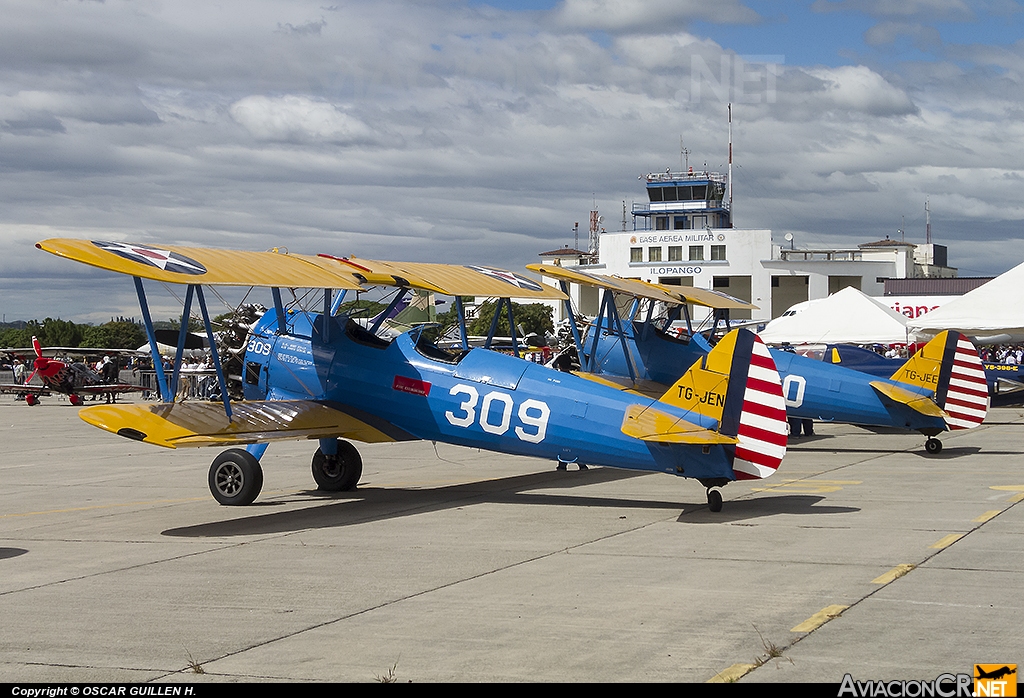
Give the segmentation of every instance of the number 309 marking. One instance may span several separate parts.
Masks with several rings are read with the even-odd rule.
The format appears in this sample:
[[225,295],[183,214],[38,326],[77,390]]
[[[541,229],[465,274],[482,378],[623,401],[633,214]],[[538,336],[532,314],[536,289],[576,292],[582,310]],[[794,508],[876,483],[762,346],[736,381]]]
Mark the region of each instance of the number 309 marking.
[[[462,395],[466,396],[459,406],[459,415],[454,411],[445,411],[445,418],[454,426],[467,428],[479,420],[480,427],[487,433],[498,435],[504,435],[510,428],[514,402],[510,395],[497,391],[488,392],[483,398],[478,418],[477,407],[481,397],[475,387],[459,384],[450,389],[449,394],[453,396]],[[520,404],[517,415],[522,425],[514,428],[515,435],[521,440],[532,443],[539,443],[544,440],[550,412],[548,405],[542,401],[528,398]]]

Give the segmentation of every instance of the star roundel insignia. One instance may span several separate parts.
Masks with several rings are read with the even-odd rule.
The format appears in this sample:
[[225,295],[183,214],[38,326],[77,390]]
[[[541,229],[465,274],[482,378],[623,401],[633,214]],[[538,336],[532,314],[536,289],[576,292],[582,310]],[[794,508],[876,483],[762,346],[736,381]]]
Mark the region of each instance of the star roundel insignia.
[[135,262],[155,267],[168,272],[196,275],[206,274],[207,270],[202,264],[196,261],[178,253],[145,245],[100,241],[91,241],[99,248]]
[[516,287],[532,291],[540,291],[544,289],[536,282],[530,279],[508,271],[489,267],[470,265],[466,265],[467,268],[490,277],[504,282]]

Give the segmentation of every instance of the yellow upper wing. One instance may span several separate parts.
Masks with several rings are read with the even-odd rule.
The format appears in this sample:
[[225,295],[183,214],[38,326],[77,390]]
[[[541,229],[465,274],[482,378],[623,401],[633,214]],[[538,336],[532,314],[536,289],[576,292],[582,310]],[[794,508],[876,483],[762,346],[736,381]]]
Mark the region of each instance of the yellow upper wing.
[[644,298],[676,305],[683,303],[691,303],[717,309],[758,309],[757,306],[717,291],[697,288],[650,283],[637,279],[631,279],[597,274],[546,264],[530,264],[525,268],[543,275],[579,284],[592,286],[640,298]]
[[592,286],[640,298],[646,298],[671,304],[679,304],[679,298],[665,291],[665,287],[649,283],[636,279],[628,279],[612,276],[601,275],[552,265],[536,264],[529,264],[526,268],[532,271],[561,280]]
[[313,288],[360,289],[361,285],[351,272],[333,259],[276,252],[259,252],[171,246],[163,246],[70,239],[49,239],[35,244],[38,248],[56,255],[115,272],[166,282],[184,284]]
[[350,257],[343,261],[351,265],[362,267],[375,274],[419,280],[432,285],[434,290],[452,296],[481,296],[544,300],[563,300],[567,297],[560,290],[524,276],[503,269],[480,265],[463,265],[411,262],[388,262]]
[[36,244],[38,248],[56,255],[115,272],[166,282],[182,284],[308,288],[361,289],[365,285],[406,286],[454,296],[481,296],[563,300],[566,296],[559,290],[506,270],[483,266],[394,262],[336,257],[328,255],[305,255],[274,251],[261,252],[69,239],[48,239]]

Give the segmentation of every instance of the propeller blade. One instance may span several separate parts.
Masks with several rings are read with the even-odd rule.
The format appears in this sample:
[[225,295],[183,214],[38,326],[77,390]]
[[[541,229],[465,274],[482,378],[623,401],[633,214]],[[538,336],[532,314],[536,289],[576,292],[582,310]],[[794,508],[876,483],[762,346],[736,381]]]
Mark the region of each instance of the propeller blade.
[[43,357],[41,344],[35,335],[32,338],[32,344],[36,354],[39,359]]

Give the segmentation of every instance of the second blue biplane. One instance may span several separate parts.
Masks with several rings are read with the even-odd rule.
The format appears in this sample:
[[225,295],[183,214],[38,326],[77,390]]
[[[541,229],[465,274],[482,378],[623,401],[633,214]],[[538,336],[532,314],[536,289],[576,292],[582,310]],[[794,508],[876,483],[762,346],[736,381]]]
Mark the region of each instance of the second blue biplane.
[[[782,387],[789,417],[872,427],[888,427],[917,431],[928,437],[925,444],[927,453],[940,453],[943,444],[935,436],[949,430],[968,429],[982,424],[988,410],[988,394],[985,373],[975,347],[964,335],[943,331],[912,357],[881,377],[790,352],[772,349],[770,353],[782,378]],[[681,368],[711,350],[710,338],[693,331],[685,304],[696,302],[715,308],[750,307],[740,300],[710,296],[706,290],[661,285],[545,265],[529,265],[530,269],[562,281],[595,286],[606,292],[602,308],[585,339],[578,342],[582,370],[632,388],[655,390],[676,380]],[[664,329],[681,314],[686,317],[687,331],[679,337]],[[625,317],[621,317],[614,300],[617,295],[630,301]],[[655,316],[656,303],[669,313],[659,321]],[[647,316],[641,317],[640,302],[647,303]]]
[[[695,362],[658,398],[620,390],[510,356],[468,346],[462,325],[463,349],[452,352],[438,349],[419,327],[388,340],[337,311],[336,289],[358,291],[372,285],[396,287],[395,304],[412,288],[453,296],[460,307],[462,296],[562,298],[561,292],[516,274],[487,267],[385,263],[334,257],[152,246],[57,238],[36,244],[52,254],[133,276],[148,332],[153,336],[143,278],[187,285],[181,326],[186,328],[193,296],[198,301],[211,346],[214,336],[203,294],[203,285],[269,286],[274,306],[250,329],[242,372],[246,400],[231,403],[219,363],[215,361],[224,403],[173,402],[177,372],[166,377],[155,360],[164,403],[89,407],[79,413],[86,422],[124,437],[170,448],[211,445],[233,446],[216,457],[209,471],[209,486],[216,500],[227,505],[251,504],[262,487],[261,456],[267,442],[279,439],[317,439],[319,446],[312,458],[313,477],[322,490],[354,489],[363,470],[359,453],[346,439],[369,442],[427,439],[506,453],[665,473],[696,479],[705,486],[711,510],[721,509],[720,487],[734,480],[768,477],[779,467],[786,450],[786,416],[780,379],[767,348],[751,332],[735,331]],[[314,308],[286,308],[282,289],[324,289]]]

